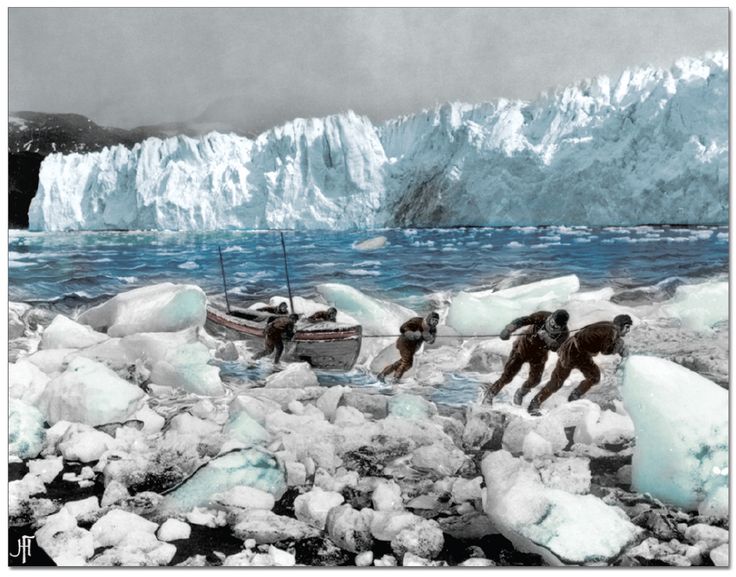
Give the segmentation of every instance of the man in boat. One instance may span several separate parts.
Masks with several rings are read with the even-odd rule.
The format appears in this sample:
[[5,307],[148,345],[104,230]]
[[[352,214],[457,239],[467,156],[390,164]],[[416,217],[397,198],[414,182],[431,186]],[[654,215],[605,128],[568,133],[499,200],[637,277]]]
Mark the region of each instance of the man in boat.
[[298,319],[298,315],[294,314],[287,316],[281,316],[271,319],[267,324],[264,330],[265,342],[265,346],[264,350],[254,355],[253,359],[257,360],[271,354],[275,350],[274,364],[278,364],[284,349],[284,340],[289,340],[293,338],[295,325]]
[[538,311],[526,316],[520,317],[512,321],[501,331],[500,338],[507,341],[515,331],[526,326],[530,327],[514,341],[511,353],[504,367],[502,375],[494,382],[485,386],[484,403],[492,403],[494,399],[499,393],[517,374],[525,363],[529,363],[529,371],[527,379],[516,392],[514,396],[514,403],[520,405],[525,395],[540,383],[549,351],[557,351],[569,336],[567,325],[569,315],[566,310],[560,309],[551,313],[547,311]]
[[415,353],[424,342],[431,344],[435,341],[439,315],[435,312],[430,312],[426,318],[418,317],[411,318],[400,326],[400,335],[395,343],[400,355],[400,359],[384,368],[378,376],[379,380],[383,381],[388,376],[395,372],[396,381],[400,380],[404,373],[412,367]]
[[273,314],[285,315],[289,313],[288,306],[286,302],[282,302],[277,306],[269,306],[261,307],[257,309],[259,312],[263,312]]
[[335,307],[331,307],[326,310],[318,311],[306,318],[307,321],[312,323],[325,322],[336,322],[337,316],[337,310]]
[[622,338],[629,332],[632,322],[630,315],[618,315],[612,321],[602,321],[586,326],[571,337],[560,347],[558,361],[549,381],[531,401],[527,410],[531,415],[539,415],[541,404],[555,392],[559,390],[574,369],[578,369],[585,378],[569,395],[568,401],[578,400],[593,386],[600,382],[600,370],[593,360],[593,356],[600,354],[608,355],[617,354],[624,356],[628,353]]

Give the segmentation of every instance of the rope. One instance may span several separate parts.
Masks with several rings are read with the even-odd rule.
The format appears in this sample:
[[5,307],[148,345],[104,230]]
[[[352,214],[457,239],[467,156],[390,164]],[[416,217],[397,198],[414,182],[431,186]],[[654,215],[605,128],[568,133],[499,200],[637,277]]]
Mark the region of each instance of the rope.
[[[500,334],[479,334],[477,335],[435,335],[435,339],[440,338],[491,338],[500,337]],[[397,338],[403,335],[399,334],[386,334],[382,335],[363,335],[362,338]],[[596,323],[592,323],[576,329],[570,330],[569,335],[580,331]],[[512,334],[508,338],[527,335],[529,333],[523,332],[517,332]]]

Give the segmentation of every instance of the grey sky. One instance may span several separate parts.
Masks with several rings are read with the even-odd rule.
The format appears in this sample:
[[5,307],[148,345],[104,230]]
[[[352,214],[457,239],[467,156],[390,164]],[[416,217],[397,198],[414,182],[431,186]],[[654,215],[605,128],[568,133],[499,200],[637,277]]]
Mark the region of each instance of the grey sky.
[[222,9],[82,9],[11,8],[9,12],[9,109],[81,113],[104,125],[125,127],[175,121],[219,121],[257,131],[299,116],[319,116],[352,109],[377,121],[449,101],[481,102],[501,97],[531,99],[544,90],[601,74],[616,76],[626,67],[649,64],[667,67],[681,56],[702,56],[706,51],[728,49],[728,12],[726,8],[586,9],[444,9],[264,8]]

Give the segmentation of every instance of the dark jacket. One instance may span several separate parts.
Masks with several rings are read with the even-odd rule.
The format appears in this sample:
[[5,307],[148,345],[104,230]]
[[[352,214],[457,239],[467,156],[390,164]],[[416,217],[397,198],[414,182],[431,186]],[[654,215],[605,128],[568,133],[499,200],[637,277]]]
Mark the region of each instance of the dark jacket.
[[318,322],[333,322],[329,315],[328,311],[324,310],[325,311],[318,311],[308,317],[306,321],[315,323]]
[[264,331],[267,338],[272,339],[292,338],[294,334],[294,321],[287,316],[279,316],[268,322]]
[[[545,311],[538,311],[527,316],[520,317],[512,321],[506,328],[513,332],[524,326],[530,326],[522,335],[520,335],[514,343],[514,347],[522,356],[527,357],[535,356],[548,350],[557,351],[562,344],[566,341],[569,336],[569,331],[566,326],[557,333],[553,334],[548,333],[545,328],[545,323],[547,319],[552,313]],[[546,340],[539,335],[540,331],[544,331],[549,339]]]

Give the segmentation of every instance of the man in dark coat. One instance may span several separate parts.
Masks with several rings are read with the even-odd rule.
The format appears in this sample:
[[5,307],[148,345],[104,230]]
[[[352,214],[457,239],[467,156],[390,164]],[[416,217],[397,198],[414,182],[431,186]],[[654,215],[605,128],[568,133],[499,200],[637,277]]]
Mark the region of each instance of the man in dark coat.
[[536,415],[540,414],[540,408],[543,402],[562,387],[565,381],[574,369],[580,370],[585,378],[572,392],[568,397],[568,401],[573,401],[582,397],[589,389],[600,381],[600,370],[593,360],[593,356],[600,354],[608,355],[618,354],[624,357],[627,353],[623,338],[629,331],[633,321],[629,315],[618,315],[611,321],[602,321],[586,326],[568,339],[560,348],[558,361],[549,381],[532,400],[527,409],[530,414]]
[[318,311],[311,315],[305,319],[309,322],[315,323],[322,322],[336,322],[337,316],[337,309],[334,307],[330,307],[328,310]]
[[284,341],[293,338],[295,325],[298,319],[298,315],[292,314],[288,316],[281,316],[271,319],[267,324],[264,330],[265,342],[265,346],[264,350],[254,355],[253,359],[257,360],[270,354],[275,350],[274,364],[278,364],[284,349]]
[[396,342],[396,347],[401,355],[399,360],[385,367],[377,377],[381,381],[394,372],[396,380],[400,380],[404,373],[412,367],[414,355],[422,343],[426,342],[432,344],[436,337],[436,328],[439,321],[439,315],[435,312],[431,312],[426,318],[416,317],[410,319],[400,326],[400,334]]
[[504,367],[503,373],[494,383],[487,385],[483,402],[491,403],[495,397],[516,375],[525,363],[529,363],[529,373],[527,379],[516,392],[514,396],[514,403],[520,405],[525,395],[540,383],[549,351],[556,351],[569,336],[567,325],[569,318],[567,311],[561,309],[551,313],[547,311],[538,311],[530,315],[518,318],[509,323],[500,334],[501,340],[508,340],[512,334],[521,327],[528,326],[527,330],[515,340],[511,353]]
[[277,306],[267,306],[256,309],[260,312],[264,312],[272,314],[286,315],[289,311],[286,302],[282,302]]

